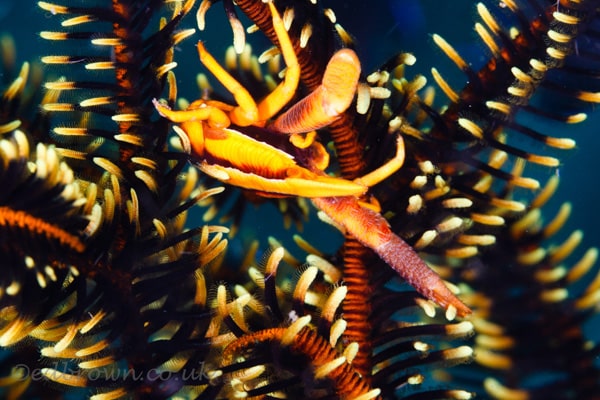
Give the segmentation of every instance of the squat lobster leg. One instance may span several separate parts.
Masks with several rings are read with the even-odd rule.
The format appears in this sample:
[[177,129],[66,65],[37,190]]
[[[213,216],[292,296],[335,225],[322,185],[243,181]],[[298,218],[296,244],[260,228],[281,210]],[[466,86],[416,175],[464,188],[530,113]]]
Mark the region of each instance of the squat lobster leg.
[[[395,271],[421,294],[446,309],[448,317],[453,317],[453,314],[464,317],[472,311],[454,295],[446,286],[442,280],[418,255],[410,245],[392,232],[386,220],[377,212],[360,204],[356,197],[349,197],[320,197],[311,199],[314,205],[366,247],[370,248]],[[393,174],[403,165],[405,154],[403,138],[399,136],[397,142],[397,151],[396,156],[374,171],[360,178],[355,179],[354,182],[370,186],[374,185]]]
[[197,45],[200,61],[234,97],[238,105],[230,114],[231,122],[238,126],[264,126],[266,122],[284,107],[292,98],[296,92],[300,76],[300,67],[292,44],[279,14],[273,3],[268,3],[272,16],[272,23],[278,39],[283,57],[286,64],[286,72],[283,81],[257,105],[253,98],[244,87],[223,68],[205,48],[201,41]]

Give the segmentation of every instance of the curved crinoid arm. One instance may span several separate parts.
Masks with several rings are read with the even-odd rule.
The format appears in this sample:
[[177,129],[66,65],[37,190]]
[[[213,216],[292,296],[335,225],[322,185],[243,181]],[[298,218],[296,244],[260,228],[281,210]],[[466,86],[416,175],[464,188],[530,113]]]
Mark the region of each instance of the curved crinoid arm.
[[[35,292],[55,283],[70,269],[70,263],[80,259],[87,248],[86,240],[95,233],[101,219],[101,214],[94,201],[87,198],[72,170],[60,158],[53,147],[39,143],[31,153],[29,138],[19,129],[10,132],[6,132],[0,140],[0,183],[5,190],[0,198],[0,253],[2,257],[2,296],[5,303],[12,295],[16,305],[21,295],[30,291]],[[20,336],[14,332],[0,338],[2,345],[14,343],[10,335]],[[21,310],[25,319],[30,310]],[[33,287],[23,287],[29,283]]]
[[[3,248],[19,252],[28,246],[24,244],[28,237],[35,241],[43,238],[48,244],[76,253],[82,253],[86,249],[85,238],[86,225],[91,227],[98,224],[97,220],[87,222],[88,218],[93,219],[86,211],[91,212],[91,207],[88,203],[73,176],[73,172],[60,160],[54,148],[37,143],[35,156],[29,153],[29,143],[23,132],[17,130],[11,140],[3,139],[1,151],[3,167],[1,177],[5,188],[18,188],[27,194],[27,199],[24,195],[8,196],[10,192],[5,194],[6,198],[0,202],[0,226]],[[61,213],[52,214],[39,206],[49,200]],[[29,169],[28,162],[34,164],[33,173]],[[57,191],[62,195],[54,197],[52,189]],[[87,234],[93,234],[93,228]]]
[[297,264],[283,248],[279,247],[272,250],[264,264],[264,269],[250,267],[248,271],[253,283],[235,287],[236,296],[229,300],[226,288],[222,285],[218,288],[215,301],[215,315],[208,336],[220,355],[216,360],[207,360],[211,368],[207,375],[211,377],[211,385],[227,398],[272,395],[293,398],[317,398],[335,395],[347,398],[362,396],[366,399],[376,398],[380,391],[371,387],[351,366],[356,344],[347,345],[341,343],[340,336],[345,326],[343,321],[337,318],[339,305],[346,293],[345,286],[332,286],[331,282],[339,275],[332,266],[329,271],[321,270],[315,265],[307,266],[292,285],[286,277],[289,266],[286,261]]
[[[46,390],[49,382],[62,393],[89,389],[96,399],[148,395],[166,397],[191,384],[191,367],[185,372],[186,365],[195,366],[206,354],[192,350],[203,337],[202,326],[208,326],[210,315],[205,311],[206,287],[202,268],[219,260],[227,244],[223,237],[227,228],[204,226],[184,232],[185,211],[199,200],[217,191],[195,193],[196,170],[183,176],[177,189],[149,225],[141,221],[137,192],[131,189],[124,214],[132,223],[120,227],[127,232],[125,244],[114,238],[114,228],[119,223],[118,190],[127,184],[112,176],[103,191],[97,185],[82,181],[72,182],[73,172],[38,145],[34,172],[21,159],[11,160],[17,154],[26,154],[26,147],[17,139],[0,141],[0,160],[14,173],[24,166],[29,172],[6,176],[0,167],[0,182],[13,186],[6,195],[9,200],[17,201],[39,219],[43,216],[46,226],[26,220],[27,225],[15,225],[3,214],[0,230],[3,275],[0,281],[2,287],[0,329],[0,346],[11,356],[3,359],[2,368],[12,361],[14,367],[2,385],[15,381],[16,390],[32,395],[43,385]],[[66,234],[82,236],[87,239],[82,253]],[[163,363],[172,365],[168,369],[172,384],[161,375]],[[171,345],[164,345],[165,338],[176,338]],[[78,184],[87,187],[85,194],[78,191]],[[93,218],[84,218],[86,210],[91,210]],[[180,357],[180,350],[187,353],[185,360]],[[4,202],[2,209],[15,206]],[[68,232],[78,226],[81,232]],[[20,343],[20,348],[8,347]]]
[[236,353],[258,346],[266,344],[273,346],[282,346],[282,351],[289,350],[294,357],[300,355],[309,361],[315,381],[327,379],[333,383],[335,394],[341,399],[361,399],[368,400],[378,398],[381,392],[379,389],[373,389],[357,372],[353,370],[346,357],[338,353],[324,337],[318,335],[316,331],[306,327],[310,320],[310,315],[298,319],[288,327],[266,329],[246,335],[230,344],[224,349],[223,356],[224,368],[228,367]]
[[[586,119],[585,109],[600,100],[598,93],[596,53],[577,50],[593,41],[596,7],[595,1],[563,1],[543,8],[539,5],[516,2],[510,3],[509,8],[513,14],[511,18],[515,26],[509,31],[482,2],[476,6],[482,21],[474,27],[491,53],[490,59],[478,72],[447,42],[439,35],[433,36],[435,42],[456,66],[467,75],[468,82],[461,91],[454,90],[436,69],[431,69],[434,80],[450,100],[448,108],[442,113],[429,134],[452,148],[463,148],[458,151],[448,151],[448,161],[455,160],[466,171],[484,172],[490,176],[504,180],[510,185],[534,190],[540,187],[538,180],[525,174],[514,174],[507,167],[516,163],[527,163],[552,168],[559,167],[559,159],[550,152],[575,148],[575,141],[569,138],[550,136],[541,131],[539,121],[546,119],[553,123],[568,124],[578,123]],[[486,160],[491,149],[496,153],[515,162],[507,163],[501,168]],[[468,191],[473,184],[471,172],[455,180],[456,189]],[[522,137],[530,138],[541,145],[527,147],[522,144]]]
[[[553,175],[522,216],[506,221],[507,231],[494,247],[483,253],[474,263],[454,270],[462,276],[463,284],[468,286],[466,297],[474,310],[472,321],[475,327],[475,362],[468,367],[468,373],[484,374],[486,378],[477,390],[483,395],[498,399],[533,398],[596,398],[600,393],[600,369],[595,361],[600,350],[596,334],[585,332],[586,322],[598,315],[598,299],[600,295],[600,270],[598,266],[598,247],[578,250],[584,234],[578,229],[566,235],[560,233],[567,224],[571,209],[570,203],[561,204],[555,216],[545,221],[543,209],[558,187],[559,178]],[[548,382],[539,378],[551,375],[556,377]]]
[[[3,254],[3,265],[6,269],[2,277],[4,294],[7,286],[14,284],[15,294],[22,289],[21,274],[25,271],[16,271],[18,265],[29,272],[24,274],[33,282],[37,281],[41,288],[57,277],[56,269],[64,268],[68,270],[67,264],[79,258],[87,249],[87,239],[94,234],[102,216],[94,200],[86,197],[86,190],[76,178],[74,172],[59,155],[54,146],[33,142],[30,132],[44,129],[22,118],[30,113],[27,109],[26,97],[37,97],[27,92],[31,89],[27,83],[30,78],[29,63],[24,63],[15,80],[3,91],[0,102],[0,183],[3,189],[0,198],[0,250]],[[0,49],[7,51],[1,55],[9,57],[10,52],[6,38],[2,38]],[[11,64],[11,60],[2,60],[7,65]],[[48,122],[40,115],[43,124]],[[50,96],[41,101],[47,101]]]

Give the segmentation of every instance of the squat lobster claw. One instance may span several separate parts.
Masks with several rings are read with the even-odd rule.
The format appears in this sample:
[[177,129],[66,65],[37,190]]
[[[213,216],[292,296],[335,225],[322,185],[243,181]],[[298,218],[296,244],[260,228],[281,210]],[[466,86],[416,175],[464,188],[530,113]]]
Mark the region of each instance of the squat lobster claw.
[[273,24],[287,68],[284,79],[274,91],[257,104],[246,89],[229,74],[206,50],[200,41],[197,46],[201,62],[233,95],[237,106],[206,100],[195,100],[186,110],[176,111],[154,99],[153,103],[160,115],[177,124],[174,128],[194,158],[199,159],[199,168],[208,175],[232,185],[252,190],[266,196],[297,196],[311,198],[314,204],[361,243],[373,250],[420,293],[448,310],[446,314],[464,316],[472,312],[445,285],[439,276],[431,270],[410,246],[392,232],[386,220],[378,213],[360,204],[359,197],[365,195],[369,188],[396,172],[404,162],[404,144],[402,137],[398,137],[396,156],[374,171],[353,181],[332,177],[323,172],[328,162],[327,151],[317,142],[307,141],[309,158],[305,167],[298,164],[291,155],[271,145],[248,136],[229,126],[266,128],[270,132],[292,135],[310,132],[329,125],[348,109],[354,98],[360,74],[360,61],[351,49],[342,49],[333,55],[327,66],[320,87],[271,122],[272,118],[293,98],[299,82],[300,68],[291,42],[273,2],[268,2]]

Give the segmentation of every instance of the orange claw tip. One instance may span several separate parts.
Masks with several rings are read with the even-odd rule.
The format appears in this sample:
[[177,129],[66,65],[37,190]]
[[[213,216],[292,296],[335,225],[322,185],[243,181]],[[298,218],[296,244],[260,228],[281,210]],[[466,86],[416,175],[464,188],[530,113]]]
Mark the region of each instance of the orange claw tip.
[[472,313],[472,310],[454,295],[446,286],[440,278],[430,289],[429,298],[446,310],[446,318],[449,320],[453,320],[456,316],[461,317],[465,317]]
[[462,302],[446,285],[443,280],[422,261],[422,265],[428,270],[414,281],[413,277],[409,277],[400,272],[400,275],[406,279],[418,292],[441,307],[445,310],[445,315],[448,320],[453,320],[457,317],[465,317],[472,313],[471,309]]

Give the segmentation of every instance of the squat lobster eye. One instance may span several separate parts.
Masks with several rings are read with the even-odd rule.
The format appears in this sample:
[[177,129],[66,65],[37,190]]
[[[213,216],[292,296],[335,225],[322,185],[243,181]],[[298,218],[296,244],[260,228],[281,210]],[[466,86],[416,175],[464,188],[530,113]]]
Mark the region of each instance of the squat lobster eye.
[[[175,111],[153,99],[154,105],[160,114],[179,125],[176,131],[189,144],[188,149],[202,171],[218,180],[268,196],[298,196],[312,198],[313,203],[360,242],[373,250],[420,293],[448,310],[446,315],[465,315],[471,312],[444,284],[440,277],[427,266],[410,246],[392,232],[386,220],[378,213],[361,206],[358,200],[369,188],[390,176],[402,166],[404,159],[404,141],[398,136],[397,155],[376,170],[353,181],[332,177],[325,173],[327,154],[320,144],[312,141],[314,134],[298,140],[297,135],[323,128],[338,119],[350,106],[354,98],[360,74],[360,61],[351,49],[342,49],[333,55],[327,66],[320,86],[273,121],[269,121],[294,97],[299,82],[300,68],[291,41],[275,6],[269,1],[273,25],[287,69],[283,81],[260,102],[256,103],[248,91],[213,58],[200,41],[197,46],[201,62],[232,94],[238,105],[234,106],[215,101],[196,100],[184,111]],[[305,165],[299,165],[293,156],[271,145],[246,135],[230,126],[267,128],[270,133],[290,134],[293,144],[301,142],[302,148],[312,146],[304,151]]]

